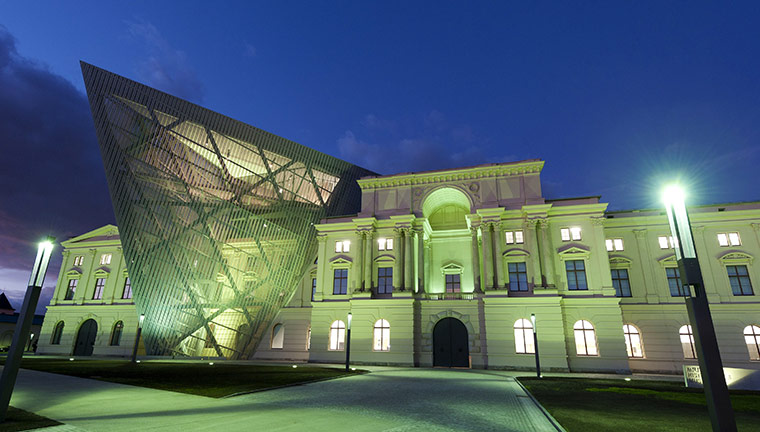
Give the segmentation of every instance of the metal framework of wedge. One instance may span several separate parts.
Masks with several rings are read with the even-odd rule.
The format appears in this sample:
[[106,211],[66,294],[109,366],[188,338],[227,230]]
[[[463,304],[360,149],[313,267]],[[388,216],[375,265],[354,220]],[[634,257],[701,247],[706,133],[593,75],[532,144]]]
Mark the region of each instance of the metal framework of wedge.
[[317,242],[314,224],[324,217],[358,212],[361,198],[356,179],[374,173],[83,62],[82,70],[138,312],[146,315],[142,335],[148,355],[215,355],[231,358],[249,358],[279,309],[291,299],[306,268],[316,255]]

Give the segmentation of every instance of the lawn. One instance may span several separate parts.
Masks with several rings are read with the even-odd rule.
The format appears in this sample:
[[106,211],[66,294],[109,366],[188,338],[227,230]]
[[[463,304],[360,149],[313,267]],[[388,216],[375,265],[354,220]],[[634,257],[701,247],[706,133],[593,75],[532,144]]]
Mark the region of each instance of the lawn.
[[217,362],[212,365],[207,362],[184,362],[144,361],[138,364],[122,360],[97,360],[39,359],[27,357],[23,359],[22,368],[86,378],[218,398],[242,392],[248,392],[327,379],[365,372],[361,371],[347,372],[341,368],[299,366],[295,369],[291,366],[275,366]]
[[12,407],[9,407],[4,422],[0,423],[0,432],[22,431],[46,427],[60,425],[61,423],[23,410]]
[[[523,377],[518,379],[567,431],[603,431],[612,430],[616,432],[667,431],[686,431],[691,432],[712,430],[702,389],[686,389],[682,382],[672,382],[637,380],[632,381],[571,378],[529,378]],[[732,391],[731,396],[739,431],[760,431],[760,392]]]

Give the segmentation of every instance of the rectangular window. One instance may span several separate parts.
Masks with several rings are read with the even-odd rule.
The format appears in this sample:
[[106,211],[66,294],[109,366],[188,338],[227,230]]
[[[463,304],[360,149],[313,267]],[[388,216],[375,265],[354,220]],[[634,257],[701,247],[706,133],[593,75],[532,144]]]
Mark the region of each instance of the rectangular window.
[[123,289],[122,299],[131,299],[132,297],[132,291],[131,282],[129,277],[126,277]]
[[333,295],[343,295],[347,294],[348,269],[334,269],[334,286]]
[[682,284],[680,276],[680,272],[678,268],[667,268],[666,270],[667,278],[671,296],[674,297],[682,297],[689,296],[690,292],[688,288]]
[[631,297],[630,283],[627,269],[612,269],[611,273],[613,285],[615,289],[617,297]]
[[568,282],[568,290],[588,290],[584,262],[583,260],[571,260],[566,262],[566,270]]
[[726,266],[730,284],[732,289],[733,295],[737,296],[746,295],[754,295],[747,267],[744,265],[737,265],[733,266]]
[[386,268],[378,268],[378,283],[377,294],[388,294],[392,293],[393,287],[393,270],[390,266]]
[[569,241],[571,240],[576,241],[581,241],[581,231],[582,231],[580,227],[570,227],[568,228],[561,228],[561,241]]
[[570,236],[570,232],[569,228],[561,228],[561,240],[564,241],[570,241],[571,237]]
[[343,241],[336,241],[335,246],[335,252],[338,253],[348,253],[350,250],[350,242],[349,240],[345,240]]
[[74,296],[78,283],[78,279],[70,279],[68,283],[68,284],[64,300],[71,300],[75,297]]
[[671,236],[658,236],[658,241],[660,249],[662,249],[675,248],[677,244],[677,240],[675,239]]
[[617,238],[615,239],[606,239],[605,243],[607,251],[623,251],[623,239]]
[[509,281],[509,291],[520,291],[527,292],[528,288],[526,266],[526,262],[520,262],[516,263],[508,263]]
[[738,232],[731,232],[729,233],[718,233],[717,235],[719,246],[723,247],[734,246],[741,246],[741,240]]
[[75,256],[74,258],[73,265],[76,266],[82,266],[84,261],[84,256]]
[[378,250],[381,251],[388,251],[393,250],[393,239],[387,238],[379,238],[378,241]]
[[445,274],[446,292],[449,293],[456,293],[461,292],[460,279],[460,274]]
[[314,301],[315,296],[317,288],[317,280],[316,278],[312,278],[312,284],[311,289],[312,287],[311,294],[311,301]]
[[575,241],[580,241],[581,239],[581,228],[579,227],[570,227],[570,231],[572,240]]
[[509,231],[505,232],[505,238],[506,244],[523,244],[524,242],[524,236],[523,231],[519,230],[520,231]]
[[111,263],[112,258],[112,254],[108,253],[110,254],[105,254],[101,255],[100,264],[103,265],[110,265]]
[[104,278],[97,278],[96,281],[95,288],[93,296],[93,300],[98,300],[102,299],[103,292],[105,284],[106,279]]
[[506,244],[513,244],[515,243],[514,234],[513,232],[509,231],[508,230],[505,234],[505,238]]

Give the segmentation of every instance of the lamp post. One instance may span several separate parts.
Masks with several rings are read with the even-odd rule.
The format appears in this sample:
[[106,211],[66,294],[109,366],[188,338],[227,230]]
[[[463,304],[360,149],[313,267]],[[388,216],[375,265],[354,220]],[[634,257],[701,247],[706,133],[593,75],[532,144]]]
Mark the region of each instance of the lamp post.
[[54,237],[48,237],[38,245],[38,251],[22,307],[16,325],[12,341],[0,379],[0,422],[4,421],[15,384],[26,343],[29,336],[36,308],[55,241]]
[[689,318],[693,331],[698,361],[702,377],[709,414],[714,431],[736,431],[736,425],[724,374],[715,332],[704,287],[704,283],[697,256],[685,202],[684,191],[679,186],[670,186],[665,189],[664,197],[671,233],[676,240],[675,253],[678,264],[681,281],[685,287],[693,287],[693,295],[688,291],[685,301]]
[[141,314],[139,318],[139,322],[134,346],[132,356],[132,363],[136,363],[137,354],[138,350],[138,347],[141,335],[143,323],[145,318],[145,314]]
[[351,328],[352,314],[353,313],[349,312],[347,317],[346,340],[346,352],[345,371],[349,371],[350,352],[351,332]]
[[531,314],[532,329],[533,333],[534,348],[535,356],[536,370],[536,374],[537,378],[541,378],[540,360],[539,355],[539,348],[537,335],[536,320],[535,314]]

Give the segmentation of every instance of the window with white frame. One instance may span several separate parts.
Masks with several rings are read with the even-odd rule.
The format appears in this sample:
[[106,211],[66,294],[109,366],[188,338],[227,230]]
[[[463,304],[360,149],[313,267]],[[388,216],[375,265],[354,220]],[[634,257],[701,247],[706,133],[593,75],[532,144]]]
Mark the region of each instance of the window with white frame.
[[508,263],[509,285],[509,291],[521,291],[525,292],[528,291],[528,287],[526,266],[526,262],[515,262],[511,263]]
[[629,277],[627,269],[611,269],[611,274],[613,286],[615,289],[617,297],[630,297],[633,295],[631,293]]
[[694,338],[691,325],[685,325],[680,327],[679,332],[679,336],[685,360],[686,359],[696,359],[696,354],[694,342]]
[[517,354],[534,354],[535,352],[532,323],[526,319],[518,319],[514,325],[515,349]]
[[393,267],[378,267],[377,284],[377,294],[391,294],[393,290]]
[[103,293],[104,288],[106,280],[105,278],[97,278],[96,280],[94,292],[93,296],[93,300],[98,300],[102,299]]
[[393,242],[394,242],[392,238],[379,238],[378,241],[378,250],[381,251],[388,251],[393,250]]
[[623,243],[623,239],[621,238],[615,238],[613,239],[606,239],[605,243],[607,251],[622,251],[624,250]]
[[341,320],[336,320],[330,325],[329,344],[328,349],[335,351],[340,351],[344,350],[345,332],[346,328],[345,323]]
[[460,274],[445,274],[445,287],[447,293],[457,293],[461,291]]
[[752,285],[749,276],[748,270],[746,265],[727,265],[726,267],[731,288],[734,296],[743,296],[754,295]]
[[741,240],[738,232],[729,232],[727,233],[718,233],[717,236],[718,242],[721,247],[737,246],[741,246]]
[[284,328],[283,324],[279,323],[272,328],[271,347],[273,349],[282,349],[284,346]]
[[109,254],[103,254],[101,255],[100,264],[103,265],[110,265],[112,260],[112,254],[108,253]]
[[390,351],[390,329],[389,322],[384,319],[380,319],[374,323],[373,338],[373,351]]
[[672,297],[686,297],[690,295],[690,291],[688,287],[682,283],[680,275],[680,270],[677,268],[666,268],[666,274],[669,287],[670,293]]
[[582,239],[581,234],[581,227],[574,227],[560,228],[561,238],[562,241],[579,241]]
[[576,346],[576,354],[580,356],[598,356],[598,352],[594,326],[588,320],[579,320],[574,325],[574,334]]
[[676,239],[672,236],[658,236],[658,242],[660,249],[667,249],[671,248],[672,249],[676,247],[677,245],[677,239]]
[[334,286],[333,295],[343,295],[347,294],[348,269],[334,269]]
[[745,328],[743,334],[744,334],[745,342],[747,346],[749,353],[751,361],[760,361],[760,326],[754,325],[750,325]]
[[641,334],[636,326],[629,324],[625,324],[623,327],[624,332],[624,336],[626,344],[627,353],[629,358],[644,358],[643,347]]
[[518,230],[516,231],[505,231],[505,238],[506,244],[524,244],[524,234],[522,230]]
[[84,256],[80,255],[74,257],[73,264],[75,266],[82,266],[84,262]]
[[348,240],[344,240],[342,241],[336,241],[335,244],[335,252],[338,253],[348,253],[350,250],[350,241]]
[[569,260],[565,262],[568,285],[568,290],[588,290],[584,260]]
[[64,300],[73,300],[78,283],[78,279],[69,279],[65,295]]
[[122,299],[131,299],[132,297],[132,291],[131,282],[129,277],[126,277],[125,280],[124,286],[123,288]]

